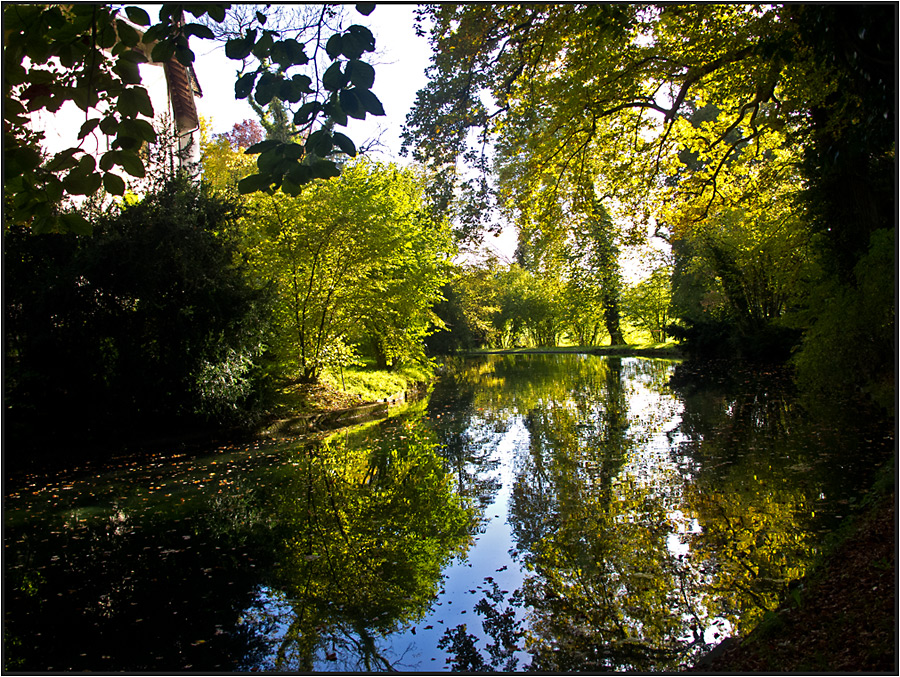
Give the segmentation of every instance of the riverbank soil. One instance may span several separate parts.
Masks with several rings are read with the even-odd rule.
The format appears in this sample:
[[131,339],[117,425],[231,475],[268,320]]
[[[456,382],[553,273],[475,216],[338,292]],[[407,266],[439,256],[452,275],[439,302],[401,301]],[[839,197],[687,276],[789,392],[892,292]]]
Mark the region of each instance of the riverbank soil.
[[897,675],[897,639],[896,498],[892,491],[858,519],[849,537],[839,545],[796,596],[796,600],[765,621],[745,638],[731,644],[694,668],[692,672],[714,673],[733,672],[886,672]]

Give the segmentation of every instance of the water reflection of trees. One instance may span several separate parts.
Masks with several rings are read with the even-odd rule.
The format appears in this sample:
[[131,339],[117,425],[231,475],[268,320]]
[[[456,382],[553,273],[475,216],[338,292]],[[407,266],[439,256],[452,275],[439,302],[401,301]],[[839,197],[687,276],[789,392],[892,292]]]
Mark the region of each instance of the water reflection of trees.
[[227,542],[211,534],[195,533],[190,513],[179,513],[166,506],[155,506],[156,510],[142,510],[122,502],[107,508],[74,509],[40,523],[5,529],[6,555],[4,562],[4,669],[33,670],[161,671],[187,670],[222,671],[260,660],[267,648],[263,637],[269,628],[267,623],[237,623],[242,607],[250,603],[253,595],[253,556],[237,557]]
[[694,480],[686,485],[685,511],[696,517],[702,528],[690,537],[693,565],[704,574],[704,605],[742,631],[748,631],[789,596],[790,584],[803,576],[818,547],[823,524],[816,516],[826,508],[821,498],[849,485],[846,474],[860,454],[860,427],[868,427],[853,406],[825,417],[813,416],[800,405],[786,373],[779,371],[732,369],[727,375],[675,379],[676,389],[684,403],[679,452],[694,471]]
[[533,572],[524,584],[524,602],[532,608],[526,646],[532,657],[532,669],[556,671],[657,668],[673,655],[672,647],[686,631],[687,623],[677,612],[679,589],[676,566],[665,545],[670,529],[666,494],[623,470],[636,451],[636,439],[645,440],[665,422],[649,419],[638,422],[629,416],[629,400],[636,386],[665,388],[663,375],[641,371],[641,362],[612,359],[591,361],[590,367],[570,374],[563,397],[548,397],[527,418],[532,441],[514,484],[511,513],[514,534],[528,569]]
[[[674,669],[687,663],[733,628],[746,631],[785,598],[791,581],[801,577],[815,550],[815,498],[826,484],[814,458],[822,453],[823,428],[812,424],[796,404],[786,383],[770,374],[737,376],[726,383],[711,379],[692,389],[676,382],[680,399],[667,381],[673,366],[644,360],[559,360],[553,379],[548,361],[537,365],[535,379],[519,390],[517,383],[532,376],[531,364],[524,375],[512,361],[498,360],[490,364],[491,383],[502,384],[500,402],[524,417],[530,440],[527,452],[519,456],[509,517],[519,553],[529,573],[521,591],[507,602],[529,606],[528,627],[514,636],[532,656],[532,669],[553,671]],[[460,628],[446,639],[468,666],[479,664]],[[495,612],[503,600],[493,600]]]
[[424,615],[439,588],[442,569],[453,555],[463,553],[470,539],[471,513],[455,493],[432,444],[410,427],[408,435],[392,448],[379,450],[339,445],[300,450],[275,485],[268,483],[268,509],[275,519],[279,556],[268,583],[270,608],[262,610],[263,615],[278,611],[282,624],[273,669],[310,671],[331,661],[347,670],[388,670],[399,657],[384,655],[378,640]]
[[785,373],[778,371],[732,369],[727,375],[712,374],[702,378],[677,378],[674,384],[684,403],[683,421],[678,431],[684,436],[679,451],[695,471],[695,480],[686,485],[686,511],[695,516],[702,528],[690,537],[692,563],[703,573],[705,584],[703,592],[706,606],[745,633],[788,597],[791,582],[803,577],[820,541],[816,517],[818,498],[826,491],[831,464],[823,462],[833,448],[846,455],[848,439],[834,445],[822,444],[837,429],[848,429],[836,420],[816,421],[801,407]]
[[[111,482],[109,474],[92,483],[50,488],[40,495],[66,496],[68,509],[15,527],[7,518],[4,590],[6,632],[7,666],[26,669],[197,670],[310,669],[333,665],[355,670],[384,670],[401,657],[383,652],[383,636],[424,615],[438,590],[444,565],[468,547],[474,512],[456,493],[431,440],[409,426],[388,442],[363,446],[334,443],[207,459],[157,474],[149,467]],[[109,508],[96,507],[101,493],[111,496]]]

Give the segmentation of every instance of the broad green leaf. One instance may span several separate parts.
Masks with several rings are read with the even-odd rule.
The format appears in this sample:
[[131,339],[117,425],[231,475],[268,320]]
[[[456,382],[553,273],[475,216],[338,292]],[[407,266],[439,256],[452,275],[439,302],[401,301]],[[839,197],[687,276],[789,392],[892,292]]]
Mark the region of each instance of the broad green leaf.
[[302,46],[294,38],[289,38],[275,43],[272,47],[271,52],[271,56],[272,60],[280,65],[285,69],[293,65],[303,65],[309,61]]
[[128,47],[134,47],[139,43],[140,37],[135,29],[125,22],[121,20],[116,20],[116,28],[120,41]]
[[302,99],[305,93],[297,84],[294,80],[284,80],[279,83],[278,94],[278,98],[289,103],[297,103]]
[[211,29],[204,25],[195,23],[189,23],[184,26],[184,31],[186,35],[192,35],[202,39],[214,40],[215,36],[211,30]]
[[348,63],[347,69],[347,73],[350,82],[354,87],[366,89],[371,89],[374,83],[375,77],[375,69],[369,64],[360,60],[355,60]]
[[243,152],[246,154],[251,154],[262,153],[275,147],[276,147],[283,142],[272,139],[268,139],[252,145]]
[[59,172],[71,169],[78,165],[78,159],[74,156],[81,151],[76,148],[70,148],[57,153],[46,166],[46,169],[51,172]]
[[102,170],[107,171],[111,169],[114,165],[119,164],[119,159],[120,151],[111,150],[113,151],[108,151],[102,155],[99,162],[99,166]]
[[341,53],[351,60],[359,59],[366,50],[366,43],[362,38],[355,34],[347,32],[343,35],[341,41]]
[[141,159],[136,153],[125,151],[121,151],[117,158],[117,163],[129,174],[137,178],[143,178],[145,175],[145,169]]
[[74,46],[70,44],[63,45],[60,45],[58,51],[57,56],[59,59],[62,66],[68,69],[72,68],[76,62],[76,50]]
[[164,25],[160,24],[156,24],[149,27],[144,33],[142,39],[142,43],[148,45],[166,37],[166,30]]
[[260,106],[264,106],[268,105],[278,92],[278,88],[280,84],[281,78],[273,73],[267,72],[262,74],[257,83],[254,95],[254,99]]
[[86,175],[95,171],[96,165],[96,159],[91,155],[85,153],[80,158],[78,162],[78,171]]
[[60,226],[59,217],[51,214],[42,214],[40,215],[33,215],[31,224],[33,234],[38,235],[63,232]]
[[281,148],[282,144],[280,142],[277,147],[272,148],[260,154],[257,159],[257,165],[261,174],[266,175],[272,175],[278,165],[284,157]]
[[259,191],[268,189],[270,182],[270,178],[258,174],[254,174],[244,178],[239,181],[238,186],[239,193],[243,195]]
[[305,52],[304,46],[300,43],[293,39],[288,39],[283,41],[286,47],[290,63],[294,65],[304,65],[309,62],[309,58]]
[[294,124],[301,125],[308,123],[323,106],[317,101],[311,101],[302,105],[296,112],[293,119]]
[[99,124],[100,131],[109,136],[114,135],[118,129],[119,123],[115,116],[111,114],[101,120]]
[[[103,49],[111,49],[116,44],[117,36],[112,24],[106,24],[99,29],[96,40],[96,45]],[[35,46],[39,46],[43,43],[38,42]]]
[[126,119],[122,120],[119,126],[119,134],[130,136],[140,141],[145,141],[152,142],[156,140],[156,134],[151,124],[147,120],[132,118],[134,119]]
[[252,91],[258,72],[257,70],[242,76],[235,82],[235,87],[234,87],[236,99],[246,99]]
[[50,203],[58,204],[63,199],[64,189],[62,182],[57,176],[50,176],[46,182],[43,191],[44,195]]
[[274,40],[271,31],[264,31],[262,36],[251,49],[253,55],[259,59],[263,59],[268,56],[270,51],[274,44]]
[[333,60],[337,58],[342,52],[342,40],[340,34],[336,34],[332,35],[327,42],[325,47],[327,55]]
[[297,164],[287,171],[286,179],[298,185],[302,185],[312,180],[312,170],[310,166],[302,164]]
[[153,48],[151,52],[151,61],[158,63],[164,63],[169,61],[174,56],[176,47],[174,43],[170,40],[160,40]]
[[94,118],[86,121],[81,127],[77,138],[82,139],[92,132],[100,123],[100,119]]
[[285,177],[282,182],[281,188],[284,193],[292,197],[295,197],[300,194],[301,190],[301,186],[289,178]]
[[175,57],[183,66],[188,67],[195,61],[195,54],[191,49],[177,45],[175,52]]
[[357,156],[357,150],[352,140],[344,134],[338,132],[334,132],[333,137],[334,143],[346,154],[352,157]]
[[100,187],[102,180],[101,174],[96,172],[87,174],[81,172],[79,167],[69,173],[63,180],[63,186],[68,193],[74,195],[87,195],[95,193]]
[[225,47],[225,53],[228,58],[234,60],[242,60],[246,58],[250,55],[253,45],[252,41],[247,38],[236,38],[227,41]]
[[339,94],[339,100],[341,108],[347,115],[353,118],[362,120],[366,117],[366,112],[359,99],[356,94],[356,90],[341,90]]
[[107,172],[107,173],[103,175],[103,185],[106,191],[111,194],[120,196],[124,194],[126,186],[124,179],[115,174]]
[[150,18],[147,12],[139,7],[133,6],[126,6],[125,11],[126,15],[130,21],[141,26],[148,26],[151,22]]
[[369,52],[374,51],[376,43],[375,38],[369,29],[364,26],[358,25],[351,25],[348,29],[348,33],[352,35],[362,43],[364,51]]
[[138,151],[143,144],[143,141],[139,138],[131,134],[121,131],[116,137],[113,144],[114,147],[126,151]]
[[218,23],[224,21],[226,14],[225,6],[220,4],[216,4],[207,6],[207,15],[211,18]]
[[302,159],[305,153],[304,148],[300,143],[288,143],[283,146],[282,151],[285,158],[296,160]]
[[133,49],[125,51],[121,54],[120,59],[125,59],[130,61],[134,63],[146,63],[148,59],[145,54],[137,49]]
[[115,65],[113,66],[113,70],[121,79],[125,84],[139,84],[142,80],[138,66],[136,62],[123,56],[118,57]]
[[320,129],[310,135],[306,142],[305,146],[307,151],[321,157],[325,157],[330,154],[333,144],[331,136],[327,129]]
[[316,178],[326,179],[338,177],[341,173],[336,163],[332,161],[323,159],[317,161],[311,165],[311,169],[312,175]]
[[341,107],[337,96],[333,95],[323,108],[324,115],[331,117],[335,124],[343,126],[347,126],[348,119],[347,115]]
[[307,94],[311,94],[315,92],[311,87],[312,82],[310,77],[302,74],[295,74],[291,79],[300,92]]
[[375,8],[376,4],[374,3],[357,3],[355,7],[358,12],[363,15],[366,16],[370,15]]
[[385,112],[381,103],[375,95],[369,89],[355,89],[354,91],[364,109],[369,113],[376,116],[384,116]]
[[336,91],[342,88],[345,82],[345,76],[341,69],[341,62],[337,61],[327,68],[322,77],[322,86],[327,90],[332,91]]

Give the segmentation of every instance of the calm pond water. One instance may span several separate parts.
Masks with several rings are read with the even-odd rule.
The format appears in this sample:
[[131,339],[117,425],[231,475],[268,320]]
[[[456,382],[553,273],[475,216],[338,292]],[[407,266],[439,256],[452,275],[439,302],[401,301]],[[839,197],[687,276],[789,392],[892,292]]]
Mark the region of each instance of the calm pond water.
[[341,432],[326,441],[297,440],[218,448],[206,454],[124,461],[112,467],[7,481],[4,499],[4,668],[25,670],[234,671],[526,670],[585,671],[609,669],[672,670],[688,664],[728,635],[748,631],[793,590],[828,533],[847,516],[892,450],[891,432],[870,413],[820,402],[821,412],[804,409],[778,374],[743,374],[694,380],[676,379],[674,361],[570,355],[494,356],[450,362],[429,398],[391,420]]

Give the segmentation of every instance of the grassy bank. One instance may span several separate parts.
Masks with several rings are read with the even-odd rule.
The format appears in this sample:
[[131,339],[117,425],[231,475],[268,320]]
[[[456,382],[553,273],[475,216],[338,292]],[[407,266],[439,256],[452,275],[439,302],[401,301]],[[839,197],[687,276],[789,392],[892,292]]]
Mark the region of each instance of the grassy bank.
[[[274,405],[270,413],[275,417],[295,416],[313,412],[346,408],[375,402],[392,401],[434,379],[434,369],[427,365],[412,365],[399,367],[393,370],[378,370],[373,363],[365,363],[361,365],[325,371],[319,383],[309,384],[294,382],[283,385],[277,391]],[[678,344],[670,341],[662,343],[645,343],[620,346],[579,346],[569,345],[544,348],[476,349],[465,351],[464,355],[517,354],[554,354],[558,353],[630,356],[645,356],[676,359],[681,357]]]
[[427,366],[415,365],[400,367],[390,371],[377,369],[372,363],[324,372],[319,383],[311,384],[293,382],[279,388],[271,414],[280,418],[316,412],[353,407],[375,402],[393,401],[402,398],[405,393],[414,390],[431,381],[434,375],[433,369]]
[[672,341],[657,343],[639,343],[616,346],[580,346],[568,345],[553,347],[539,347],[496,349],[490,348],[469,350],[464,353],[470,355],[511,354],[563,354],[568,353],[625,356],[640,356],[676,359],[682,357],[679,345]]

